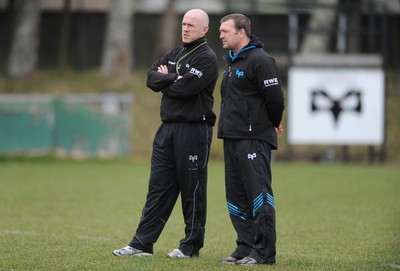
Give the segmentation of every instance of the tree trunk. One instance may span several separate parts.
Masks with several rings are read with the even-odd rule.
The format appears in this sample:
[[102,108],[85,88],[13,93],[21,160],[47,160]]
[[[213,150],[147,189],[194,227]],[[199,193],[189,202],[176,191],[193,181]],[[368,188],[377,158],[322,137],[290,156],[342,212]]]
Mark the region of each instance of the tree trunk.
[[[320,34],[313,33],[309,31],[304,34],[305,36],[303,42],[302,41],[300,52],[303,53],[319,53],[328,52],[330,40],[331,36],[329,32]],[[335,22],[336,15],[336,11],[334,8],[330,9],[315,8],[312,13],[307,26],[308,30],[328,30],[333,29]],[[332,5],[333,8],[338,4],[338,0],[318,0],[317,3],[327,5]]]
[[127,78],[130,76],[133,63],[133,35],[132,31],[133,27],[133,0],[112,0],[112,6],[109,12],[106,33],[106,37],[103,49],[103,53],[101,71],[102,75],[106,76],[117,75]]
[[8,4],[8,7],[6,13],[7,14],[6,23],[7,27],[5,33],[5,38],[1,40],[5,43],[5,50],[6,52],[10,52],[11,44],[13,36],[13,32],[15,25],[15,19],[16,15],[15,6],[15,0],[10,0]]
[[23,0],[19,0],[15,2],[16,14],[16,19],[11,48],[8,63],[7,71],[10,76],[16,78],[21,78],[29,75],[34,72],[37,63],[38,57],[39,29],[39,0],[33,0],[27,1]]
[[154,59],[158,59],[175,45],[176,32],[177,20],[176,11],[175,13],[176,0],[169,0],[165,10],[162,17],[158,35],[158,39],[156,45],[153,57]]

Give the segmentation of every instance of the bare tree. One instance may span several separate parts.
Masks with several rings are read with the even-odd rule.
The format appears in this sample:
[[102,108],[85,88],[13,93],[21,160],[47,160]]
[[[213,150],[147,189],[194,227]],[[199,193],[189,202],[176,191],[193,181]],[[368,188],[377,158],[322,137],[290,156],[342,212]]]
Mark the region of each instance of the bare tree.
[[162,17],[159,30],[158,37],[154,53],[154,59],[160,58],[165,52],[169,50],[173,47],[175,43],[176,33],[177,18],[175,9],[176,5],[176,0],[169,0]]
[[6,29],[4,39],[1,40],[6,44],[5,49],[8,53],[10,51],[12,38],[13,37],[13,33],[15,22],[15,0],[10,0],[8,3],[8,7],[6,11],[6,25],[8,26]]
[[16,14],[16,19],[12,42],[7,69],[8,74],[12,77],[19,78],[24,77],[34,72],[37,63],[38,57],[39,29],[39,19],[40,12],[38,0],[32,0],[28,1],[24,0],[18,0],[15,2]]
[[130,0],[113,0],[111,8],[108,15],[108,19],[102,59],[101,72],[103,76],[120,75],[128,79],[130,75],[133,64],[132,43],[133,45],[133,35],[132,31],[133,27],[133,9],[134,1]]
[[[316,53],[327,52],[329,48],[329,44],[331,36],[328,34],[317,35],[309,30],[305,35],[305,36],[300,49],[301,53]],[[307,26],[308,30],[327,29],[331,29],[335,22],[336,10],[334,9],[319,8],[315,8],[312,13]],[[339,0],[317,0],[318,4],[337,6]]]

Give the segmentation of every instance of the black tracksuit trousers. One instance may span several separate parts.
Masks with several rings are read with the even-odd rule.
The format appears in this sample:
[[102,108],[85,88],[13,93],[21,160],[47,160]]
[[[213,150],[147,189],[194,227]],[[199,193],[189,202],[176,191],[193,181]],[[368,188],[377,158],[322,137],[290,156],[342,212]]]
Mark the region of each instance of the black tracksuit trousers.
[[182,208],[185,225],[185,236],[180,242],[179,249],[186,255],[192,256],[198,254],[204,243],[206,216],[207,163],[212,137],[212,127],[205,123],[163,123],[159,128],[154,138],[151,162],[151,170],[147,198],[137,230],[129,245],[153,254],[153,245],[159,237],[172,211],[180,192],[182,203]]
[[276,236],[274,198],[271,183],[271,147],[267,142],[260,140],[248,140],[224,139],[225,180],[226,184],[226,194],[228,209],[232,223],[237,234],[237,246],[235,250],[231,255],[236,258],[243,258],[247,256],[254,258],[260,263],[275,263],[276,247]]

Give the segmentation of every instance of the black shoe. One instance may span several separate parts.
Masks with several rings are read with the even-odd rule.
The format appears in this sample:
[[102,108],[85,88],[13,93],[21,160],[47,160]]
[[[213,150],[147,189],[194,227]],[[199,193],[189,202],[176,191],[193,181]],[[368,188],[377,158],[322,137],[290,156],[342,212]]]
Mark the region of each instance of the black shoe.
[[234,263],[237,265],[246,265],[244,266],[256,265],[260,263],[256,260],[250,257],[246,257],[240,260],[238,260]]
[[231,256],[227,256],[229,257],[219,259],[220,264],[221,263],[228,264],[235,264],[239,259],[236,258]]

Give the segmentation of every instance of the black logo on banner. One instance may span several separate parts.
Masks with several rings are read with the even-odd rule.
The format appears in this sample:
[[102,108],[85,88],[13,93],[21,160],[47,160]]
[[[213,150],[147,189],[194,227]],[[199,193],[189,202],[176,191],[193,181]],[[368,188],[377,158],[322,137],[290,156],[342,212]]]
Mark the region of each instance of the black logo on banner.
[[327,91],[321,90],[316,90],[311,93],[312,97],[312,101],[311,108],[312,112],[327,111],[331,113],[333,117],[335,125],[337,124],[340,117],[342,113],[347,112],[354,112],[360,114],[362,109],[361,96],[361,91],[354,90],[350,90],[346,93],[339,99],[335,99],[330,96]]

